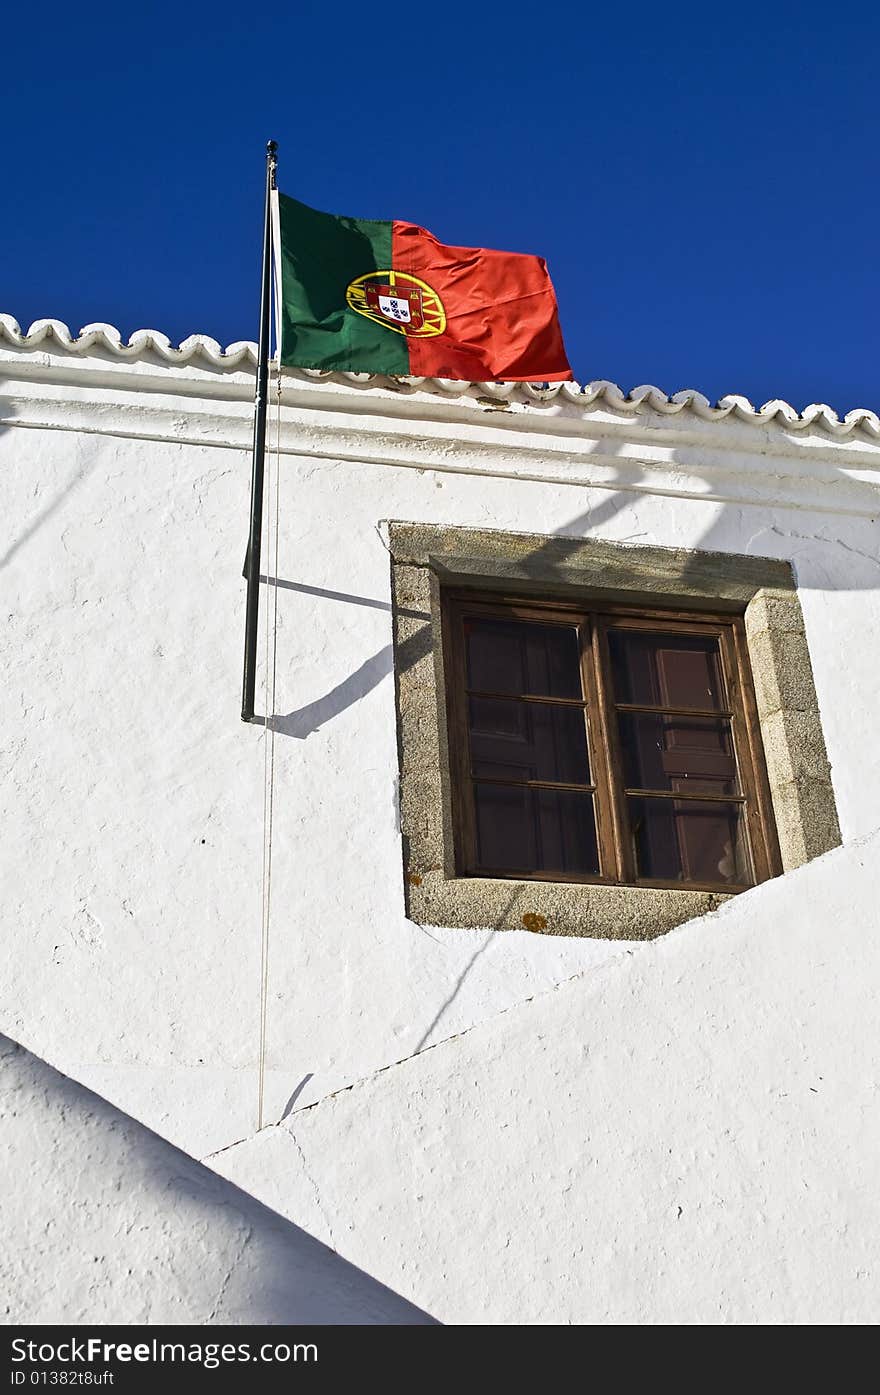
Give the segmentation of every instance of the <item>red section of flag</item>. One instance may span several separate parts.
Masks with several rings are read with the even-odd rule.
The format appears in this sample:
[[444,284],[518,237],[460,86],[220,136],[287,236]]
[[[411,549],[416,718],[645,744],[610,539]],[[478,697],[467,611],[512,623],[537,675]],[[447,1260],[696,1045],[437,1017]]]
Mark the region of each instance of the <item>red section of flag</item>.
[[392,238],[393,269],[421,279],[441,298],[447,321],[444,333],[428,337],[406,337],[412,376],[445,377],[475,382],[504,380],[533,382],[571,380],[573,375],[567,361],[559,322],[555,293],[544,261],[537,256],[443,245],[421,226],[394,220]]

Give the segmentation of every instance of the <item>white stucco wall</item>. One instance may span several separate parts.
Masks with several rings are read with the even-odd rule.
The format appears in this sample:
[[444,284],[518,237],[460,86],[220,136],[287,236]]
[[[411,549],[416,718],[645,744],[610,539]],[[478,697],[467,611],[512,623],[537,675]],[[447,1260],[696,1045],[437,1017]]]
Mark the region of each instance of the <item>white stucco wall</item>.
[[722,909],[478,1026],[308,1109],[213,1159],[213,1165],[278,1209],[290,1208],[312,1232],[449,1324],[875,1324],[880,1306],[880,1213],[876,1183],[880,1161],[880,920],[875,889],[880,835],[874,833],[727,903]]
[[219,1324],[422,1325],[431,1319],[288,1221],[9,1040],[0,1035],[0,1227],[0,1312],[3,1324]]
[[[174,358],[147,345],[119,354],[100,338],[70,350],[51,338],[14,345],[8,335],[0,350],[0,509],[7,540],[0,553],[4,606],[0,659],[5,677],[0,868],[10,966],[0,986],[0,1024],[35,1052],[199,1157],[253,1134],[256,1124],[264,732],[239,720],[252,377],[247,365],[196,350]],[[751,553],[793,560],[798,578],[844,839],[875,826],[880,747],[864,738],[875,722],[878,627],[877,509],[880,445],[868,429],[729,415],[587,397],[398,389],[295,377],[286,386],[283,410],[274,862],[268,1020],[267,1117],[278,1120],[296,1091],[300,1107],[465,1030],[576,974],[599,972],[624,952],[618,943],[417,927],[403,917],[388,570],[381,521],[396,518]]]

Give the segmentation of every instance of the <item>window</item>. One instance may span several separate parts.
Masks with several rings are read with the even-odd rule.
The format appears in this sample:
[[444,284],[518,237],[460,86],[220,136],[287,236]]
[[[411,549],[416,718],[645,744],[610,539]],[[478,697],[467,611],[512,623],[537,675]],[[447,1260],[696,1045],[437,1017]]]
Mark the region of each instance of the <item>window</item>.
[[[836,804],[796,581],[789,563],[774,559],[564,536],[390,521],[401,847],[405,914],[417,924],[645,941],[714,911],[743,887],[802,865],[840,843]],[[499,622],[472,642],[469,656],[464,622]]]
[[738,891],[778,873],[781,867],[757,725],[742,622],[739,617],[546,602],[450,591],[444,598],[449,743],[456,870],[463,876]]

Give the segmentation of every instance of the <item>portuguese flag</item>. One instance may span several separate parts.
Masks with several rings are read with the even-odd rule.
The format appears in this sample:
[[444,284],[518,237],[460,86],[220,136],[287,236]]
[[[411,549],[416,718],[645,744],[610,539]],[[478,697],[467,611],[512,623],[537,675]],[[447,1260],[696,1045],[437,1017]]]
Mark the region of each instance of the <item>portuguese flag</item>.
[[555,294],[544,261],[538,256],[444,245],[423,228],[409,222],[364,220],[321,213],[287,196],[276,194],[273,211],[281,365],[405,376],[434,377],[472,381],[556,381],[572,379],[559,324]]

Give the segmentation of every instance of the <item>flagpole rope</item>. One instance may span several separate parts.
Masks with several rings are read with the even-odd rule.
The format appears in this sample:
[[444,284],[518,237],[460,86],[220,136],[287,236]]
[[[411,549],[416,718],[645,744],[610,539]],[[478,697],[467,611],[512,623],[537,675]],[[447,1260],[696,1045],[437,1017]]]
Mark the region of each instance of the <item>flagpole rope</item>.
[[261,916],[260,1011],[260,1025],[258,1099],[258,1131],[264,1127],[265,1066],[266,1062],[269,970],[269,938],[271,911],[271,888],[275,771],[275,728],[274,719],[276,704],[280,503],[281,371],[279,362],[276,377],[276,427],[274,483],[274,528],[272,516],[272,472],[270,460],[267,516],[274,536],[266,540],[271,543],[272,563],[272,606],[266,605],[265,658],[263,842]]

